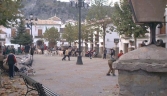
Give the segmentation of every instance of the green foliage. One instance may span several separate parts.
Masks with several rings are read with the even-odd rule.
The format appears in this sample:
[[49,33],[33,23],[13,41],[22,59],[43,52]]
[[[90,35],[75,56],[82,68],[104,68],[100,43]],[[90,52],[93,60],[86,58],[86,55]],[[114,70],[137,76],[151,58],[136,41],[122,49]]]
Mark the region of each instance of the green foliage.
[[68,23],[65,27],[64,31],[62,35],[62,38],[65,39],[66,39],[66,41],[70,43],[71,46],[71,43],[78,39],[78,31],[77,33],[78,29],[77,30],[78,26],[72,26],[71,23]]
[[26,33],[23,34],[20,39],[21,41],[20,45],[26,45],[32,43],[31,36],[30,34],[26,32]]
[[21,1],[23,0],[1,0],[0,9],[0,25],[2,25],[6,27],[11,27],[11,23],[12,24],[11,22],[15,22],[17,23],[16,19],[20,18],[19,17],[18,14],[20,13],[19,10],[19,8],[23,7],[21,5]]
[[56,41],[59,39],[60,35],[58,31],[55,27],[50,27],[52,28],[47,29],[43,35],[43,36],[45,40],[53,43],[58,43]]
[[110,18],[108,17],[111,17],[113,8],[109,5],[106,5],[106,2],[108,2],[108,0],[94,0],[94,2],[92,6],[88,12],[87,19],[87,20],[89,23],[90,29],[96,31],[98,36],[99,36],[99,33],[101,33],[101,37],[103,37],[103,42],[104,46],[102,47],[105,47],[105,38],[107,25],[111,23],[112,22]]
[[112,26],[111,30],[113,30],[114,27],[115,29],[120,35],[125,34],[123,35],[131,37],[133,34],[134,38],[141,37],[145,36],[145,33],[147,33],[147,26],[143,25],[137,25],[133,22],[132,15],[130,8],[130,6],[128,2],[128,0],[122,0],[121,4],[120,5],[117,3],[115,3],[115,9],[112,16],[113,23],[115,27]]
[[106,4],[106,0],[94,0],[94,2],[88,11],[88,13],[86,19],[89,20],[101,20],[105,18],[107,16],[111,16],[112,14],[112,7],[109,5],[104,5],[105,2]]
[[17,28],[16,35],[17,36],[13,37],[13,40],[12,38],[11,43],[22,45],[26,45],[31,43],[32,42],[31,37],[26,31],[26,28],[23,20],[21,20],[21,21]]

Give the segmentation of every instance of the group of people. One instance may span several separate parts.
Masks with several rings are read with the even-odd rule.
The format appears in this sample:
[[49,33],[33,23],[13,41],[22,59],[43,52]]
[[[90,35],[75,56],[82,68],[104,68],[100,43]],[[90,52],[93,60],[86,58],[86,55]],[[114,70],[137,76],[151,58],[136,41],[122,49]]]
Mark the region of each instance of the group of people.
[[5,46],[4,44],[3,49],[3,53],[4,57],[5,55],[11,53],[9,52],[13,51],[11,52],[15,54],[15,50],[16,51],[14,47],[15,46]]
[[94,58],[96,54],[95,50],[91,49],[92,50],[88,51],[87,52],[85,55],[85,56],[90,58],[91,60],[94,55]]
[[[120,52],[119,51],[118,56],[115,56],[115,50],[114,49],[110,49],[110,55],[111,59],[116,59],[116,57],[119,58],[122,54],[123,56],[123,51],[121,49]],[[103,59],[106,59],[107,51],[106,47],[103,52]]]
[[[11,50],[10,51],[8,54],[5,55],[7,55],[6,62],[8,64],[9,68],[8,72],[9,70],[9,78],[12,79],[13,79],[14,75],[14,70],[15,66],[17,63],[17,61],[15,55],[15,51]],[[30,51],[25,51],[26,54],[30,54],[32,59],[33,59],[33,56],[35,48],[33,44],[32,45],[28,47],[25,47],[25,48],[25,49]],[[26,49],[27,48],[28,48],[30,49]]]

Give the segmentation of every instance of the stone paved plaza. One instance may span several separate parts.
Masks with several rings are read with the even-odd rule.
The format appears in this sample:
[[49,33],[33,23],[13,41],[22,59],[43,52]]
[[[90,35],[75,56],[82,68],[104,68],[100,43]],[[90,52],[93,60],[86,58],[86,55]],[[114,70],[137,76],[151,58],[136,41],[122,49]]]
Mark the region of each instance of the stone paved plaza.
[[33,67],[36,71],[36,72],[35,76],[30,75],[30,77],[43,84],[55,92],[61,95],[62,96],[117,96],[119,88],[118,83],[118,74],[116,70],[116,76],[106,76],[109,67],[108,66],[108,59],[97,58],[89,59],[88,57],[84,57],[82,58],[83,62],[83,65],[76,65],[76,63],[77,57],[71,57],[71,61],[61,61],[62,57],[60,56],[51,56],[39,55],[35,54],[34,57]]

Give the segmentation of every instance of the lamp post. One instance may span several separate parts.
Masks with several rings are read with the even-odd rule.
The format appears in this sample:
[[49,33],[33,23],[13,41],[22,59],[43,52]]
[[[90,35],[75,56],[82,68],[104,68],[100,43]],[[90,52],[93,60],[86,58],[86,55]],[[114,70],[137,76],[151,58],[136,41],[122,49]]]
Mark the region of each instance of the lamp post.
[[29,18],[26,18],[26,22],[28,29],[29,27],[31,31],[30,36],[31,34],[31,45],[33,41],[32,28],[32,27],[35,22],[36,20],[37,22],[37,18],[34,18],[33,14],[30,14]]
[[[71,6],[76,5],[74,6],[78,8],[79,17],[78,20],[79,18],[78,23],[79,24],[78,31],[79,31],[78,34],[78,38],[79,40],[78,39],[79,46],[78,50],[79,48],[78,52],[80,53],[78,55],[76,64],[81,65],[83,64],[82,60],[81,51],[82,53],[81,48],[81,8],[84,7],[85,7],[84,0],[71,0],[70,3],[71,1]],[[75,2],[76,1],[78,2]],[[74,3],[75,3],[75,4],[74,5]],[[88,5],[87,6],[88,8]]]
[[159,23],[161,26],[163,21],[164,17],[163,19],[164,15],[163,17],[165,11],[165,7],[167,2],[166,0],[129,0],[130,6],[132,11],[133,17],[134,24],[135,23],[140,25],[141,24],[148,24],[150,28],[150,41],[149,45],[151,44],[162,45],[160,44],[164,42],[161,40],[157,40],[156,42],[156,35],[155,33],[156,27]]
[[[113,67],[114,69],[118,69],[119,76],[118,77],[118,81],[120,90],[119,92],[119,96],[155,96],[162,96],[167,93],[166,81],[167,79],[167,59],[166,61],[167,55],[167,50],[166,48],[158,47],[155,45],[160,45],[164,42],[161,40],[156,40],[156,28],[158,24],[162,24],[165,11],[165,5],[167,4],[167,0],[129,0],[129,1],[133,15],[133,19],[136,24],[145,24],[149,25],[150,29],[150,40],[148,46],[135,49],[136,50],[127,53],[121,56],[117,61],[113,63]],[[128,0],[123,0],[126,1]]]

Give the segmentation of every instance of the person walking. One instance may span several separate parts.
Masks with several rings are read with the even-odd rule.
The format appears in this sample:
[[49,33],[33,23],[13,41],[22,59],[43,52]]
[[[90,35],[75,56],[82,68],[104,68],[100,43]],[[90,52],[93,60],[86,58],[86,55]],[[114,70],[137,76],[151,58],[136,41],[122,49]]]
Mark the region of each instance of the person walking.
[[115,72],[115,71],[112,67],[113,62],[115,62],[116,61],[115,56],[115,50],[113,49],[109,50],[111,51],[110,56],[111,54],[111,58],[112,59],[108,60],[108,63],[109,69],[106,75],[109,76],[110,76],[110,73],[112,73],[114,77],[115,75],[116,77]]
[[106,56],[107,52],[106,47],[103,52],[103,59],[106,59]]
[[70,57],[72,53],[72,51],[70,47],[68,49],[68,59],[70,62]]
[[[109,76],[110,76],[110,73],[114,74],[113,75],[113,76],[117,76],[115,74],[115,69],[112,68],[112,66],[113,62],[117,61],[114,59],[110,59],[112,60],[108,60],[108,63],[109,69],[106,75]],[[113,56],[113,58],[114,58],[114,57]]]
[[65,54],[63,58],[62,57],[62,61],[66,59],[67,56],[69,61],[70,61],[69,55],[69,52],[68,47],[65,51]]
[[65,55],[65,51],[67,50],[63,49],[63,56],[62,61],[65,60],[66,56]]
[[6,60],[8,64],[9,68],[9,75],[10,79],[13,79],[14,75],[14,66],[17,61],[16,62],[16,58],[12,52],[14,51],[11,51],[7,58],[7,60]]

